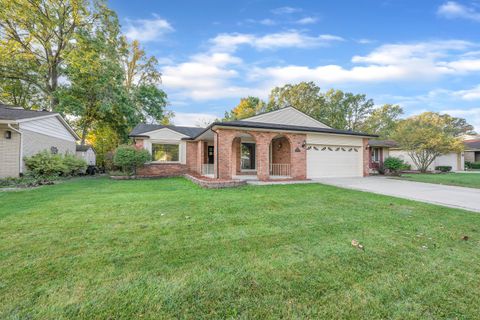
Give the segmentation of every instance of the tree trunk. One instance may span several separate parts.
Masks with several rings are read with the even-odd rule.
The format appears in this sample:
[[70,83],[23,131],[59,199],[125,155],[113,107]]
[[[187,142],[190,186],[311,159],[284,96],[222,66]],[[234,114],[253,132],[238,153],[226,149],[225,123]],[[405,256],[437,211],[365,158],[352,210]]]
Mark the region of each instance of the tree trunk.
[[84,146],[85,144],[86,137],[87,133],[87,129],[88,125],[85,124],[83,127],[82,131],[81,142],[81,146]]

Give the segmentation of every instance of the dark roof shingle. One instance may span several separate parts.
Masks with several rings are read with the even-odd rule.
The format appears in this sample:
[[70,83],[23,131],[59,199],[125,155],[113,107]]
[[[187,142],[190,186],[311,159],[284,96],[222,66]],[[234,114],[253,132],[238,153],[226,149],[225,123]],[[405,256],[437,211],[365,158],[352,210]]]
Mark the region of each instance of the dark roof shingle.
[[392,147],[392,148],[400,146],[398,144],[398,143],[392,140],[369,140],[369,146],[376,147]]
[[27,119],[46,116],[49,115],[56,115],[57,113],[45,111],[26,110],[20,107],[12,106],[10,105],[0,104],[0,120],[18,120]]
[[133,137],[138,136],[145,136],[146,133],[157,130],[165,128],[172,130],[187,136],[191,138],[204,131],[206,128],[196,127],[192,127],[176,126],[168,125],[146,124],[141,123],[137,125],[130,133],[129,136]]
[[467,150],[479,149],[480,151],[480,139],[476,140],[468,140],[464,141],[464,144]]
[[287,131],[313,132],[323,133],[340,134],[358,136],[377,137],[377,135],[368,134],[364,133],[351,131],[347,130],[342,130],[330,128],[325,128],[313,127],[290,125],[282,124],[266,123],[249,121],[239,120],[234,121],[220,122],[215,122],[198,134],[191,138],[196,138],[205,131],[209,129],[214,126],[241,127],[256,129],[289,130]]

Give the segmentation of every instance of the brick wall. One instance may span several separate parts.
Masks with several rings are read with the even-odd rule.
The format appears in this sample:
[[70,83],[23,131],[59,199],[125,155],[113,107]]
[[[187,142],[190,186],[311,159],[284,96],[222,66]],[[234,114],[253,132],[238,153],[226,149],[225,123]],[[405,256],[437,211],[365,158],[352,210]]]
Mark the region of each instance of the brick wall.
[[364,177],[369,176],[369,166],[371,153],[370,152],[370,148],[368,147],[368,143],[369,139],[367,138],[363,138],[363,148],[362,146],[363,154],[363,175]]
[[187,168],[189,171],[198,173],[199,169],[197,158],[199,155],[198,156],[198,151],[199,145],[203,145],[201,141],[187,141],[186,144],[186,164]]
[[272,140],[272,163],[279,164],[290,164],[292,149],[291,151],[290,143],[286,137],[282,137],[277,139]]
[[143,148],[144,146],[144,141],[143,139],[139,139],[135,138],[134,143],[135,143],[135,147],[139,149]]
[[148,176],[168,177],[171,176],[180,176],[184,174],[188,171],[187,165],[180,164],[160,163],[158,164],[148,164],[141,168],[137,169],[137,175]]
[[[19,173],[20,145],[20,134],[12,130],[5,125],[0,125],[0,178],[11,177],[18,177]],[[6,139],[5,134],[6,130],[11,132],[11,139]]]
[[[249,134],[254,138],[256,145],[257,177],[261,180],[268,180],[270,167],[270,144],[273,138],[277,137],[280,134],[275,132],[251,131],[247,131],[231,129],[217,129],[218,139],[216,136],[219,155],[218,173],[217,177],[221,179],[231,179],[232,175],[237,169],[237,161],[238,150],[233,140],[242,134]],[[301,146],[306,139],[306,134],[298,134],[286,133],[282,134],[290,143],[291,177],[297,179],[306,179],[306,150]]]

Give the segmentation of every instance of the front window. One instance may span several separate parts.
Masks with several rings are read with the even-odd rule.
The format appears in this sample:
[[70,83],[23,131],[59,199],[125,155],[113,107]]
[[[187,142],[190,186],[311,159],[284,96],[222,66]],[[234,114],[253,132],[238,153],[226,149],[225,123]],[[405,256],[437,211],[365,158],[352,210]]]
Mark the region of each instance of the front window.
[[372,161],[375,162],[379,162],[379,149],[377,148],[372,148],[372,155],[371,153]]
[[154,161],[165,162],[178,162],[179,160],[179,145],[177,144],[152,144],[152,160]]

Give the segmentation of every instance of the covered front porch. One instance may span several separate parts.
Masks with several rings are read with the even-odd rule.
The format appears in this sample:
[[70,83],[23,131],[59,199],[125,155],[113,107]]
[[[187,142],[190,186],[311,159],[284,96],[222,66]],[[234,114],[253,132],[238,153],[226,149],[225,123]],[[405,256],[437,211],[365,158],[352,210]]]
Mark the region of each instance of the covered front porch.
[[219,129],[208,132],[197,138],[197,173],[208,178],[243,180],[252,181],[259,180],[263,181],[274,180],[305,179],[305,160],[304,135],[278,132],[264,132],[244,130]]

